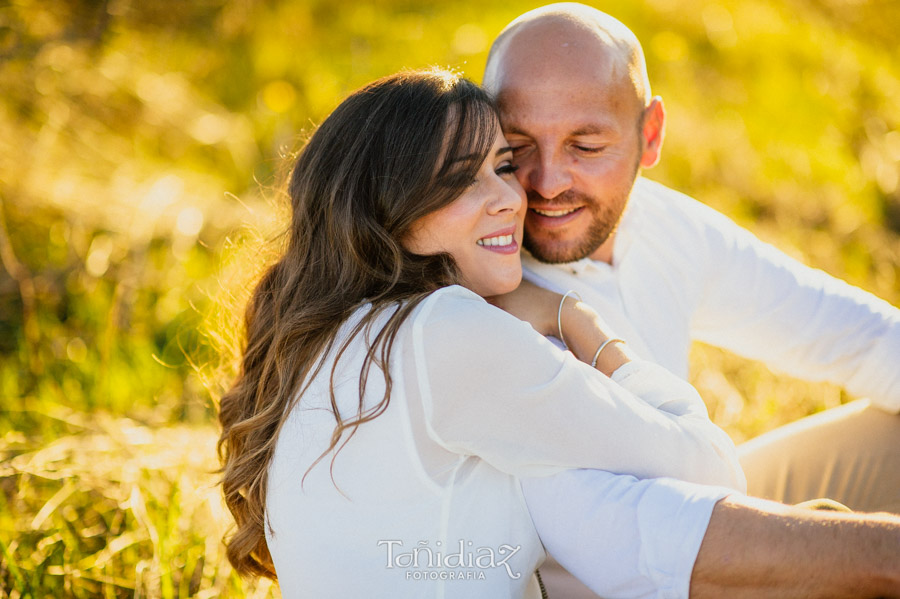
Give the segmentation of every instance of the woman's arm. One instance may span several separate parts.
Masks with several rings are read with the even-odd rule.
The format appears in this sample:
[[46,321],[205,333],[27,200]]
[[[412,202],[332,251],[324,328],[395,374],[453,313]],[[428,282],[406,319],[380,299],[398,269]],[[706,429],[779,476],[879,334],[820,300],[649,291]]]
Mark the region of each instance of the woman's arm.
[[[615,336],[611,329],[592,307],[573,296],[566,296],[546,289],[524,280],[518,288],[509,294],[488,298],[489,302],[518,318],[530,323],[538,332],[545,336],[564,337],[570,350],[580,361],[591,364],[655,408],[677,415],[693,413],[708,420],[708,412],[705,404],[697,392],[673,393],[668,389],[669,385],[683,386],[683,381],[658,366],[643,365],[625,343],[606,343]],[[651,376],[647,374],[646,370],[655,370]]]
[[743,488],[744,481],[731,440],[695,407],[703,404],[693,387],[659,367],[639,360],[624,364],[608,377],[557,348],[528,324],[486,304],[482,299],[461,288],[449,288],[424,302],[412,323],[413,363],[431,438],[452,452],[481,456],[500,470],[519,476],[542,476],[568,468],[595,468],[643,477],[669,476],[695,482]]
[[612,332],[596,311],[573,295],[566,296],[540,287],[524,279],[516,290],[507,294],[488,298],[489,302],[518,318],[529,323],[542,335],[558,337],[580,361],[591,364],[597,357],[595,367],[608,376],[621,366],[637,358],[625,344],[610,343],[597,355],[597,350],[612,337]]

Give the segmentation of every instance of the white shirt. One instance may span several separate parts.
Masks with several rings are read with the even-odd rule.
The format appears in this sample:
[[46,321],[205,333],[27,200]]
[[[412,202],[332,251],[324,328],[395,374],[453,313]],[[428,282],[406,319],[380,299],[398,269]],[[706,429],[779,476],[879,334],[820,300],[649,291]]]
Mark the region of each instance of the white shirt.
[[[814,381],[826,380],[844,385],[851,392],[867,396],[887,411],[900,412],[900,311],[880,299],[789,258],[717,212],[684,195],[641,177],[635,186],[614,242],[613,265],[586,259],[570,264],[546,265],[524,255],[525,278],[556,291],[575,289],[640,356],[652,360],[686,379],[691,339],[698,339],[768,363],[769,367]],[[526,501],[545,546],[559,562],[597,593],[609,598],[687,597],[693,565],[714,504],[728,492],[675,481],[647,480],[588,471],[576,471],[524,483]]]
[[548,477],[522,479],[523,492],[537,531],[547,551],[588,587],[606,599],[688,599],[692,571],[714,507],[719,500],[734,493],[734,489],[690,483],[668,478],[639,479],[625,475],[616,475],[599,470],[570,470]]
[[690,341],[697,339],[765,363],[771,368],[806,380],[834,382],[891,412],[900,412],[900,310],[874,296],[818,270],[807,267],[760,240],[723,215],[689,197],[644,178],[638,178],[615,238],[612,265],[587,259],[573,263],[556,265],[541,264],[529,256],[522,256],[527,279],[556,290],[575,289],[638,354],[687,379]]
[[[448,287],[432,294],[418,306],[400,328],[391,356],[392,391],[385,412],[360,426],[339,452],[311,467],[328,445],[335,423],[328,391],[334,352],[285,420],[268,474],[267,539],[284,596],[342,597],[359,596],[424,597],[538,597],[533,571],[545,555],[521,492],[519,477],[542,477],[581,467],[633,473],[643,477],[670,476],[708,484],[742,488],[744,482],[731,440],[709,421],[701,399],[690,385],[649,362],[632,362],[617,370],[611,379],[554,346],[530,327],[461,287]],[[355,417],[359,402],[359,375],[367,343],[356,337],[335,370],[335,402],[344,419]],[[383,398],[384,380],[374,367],[365,390],[364,409],[370,409]],[[338,347],[361,315],[359,311],[338,334]],[[371,329],[380,330],[384,317]]]

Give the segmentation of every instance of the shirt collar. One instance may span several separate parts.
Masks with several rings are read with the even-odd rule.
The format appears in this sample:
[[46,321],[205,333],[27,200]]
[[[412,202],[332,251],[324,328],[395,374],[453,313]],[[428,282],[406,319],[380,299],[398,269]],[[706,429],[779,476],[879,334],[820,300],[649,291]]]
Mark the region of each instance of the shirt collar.
[[579,276],[589,274],[604,269],[610,269],[611,267],[605,263],[596,261],[586,258],[573,262],[552,264],[539,262],[532,256],[527,251],[523,250],[522,255],[524,265],[535,271],[540,271],[544,269],[557,269],[571,275]]

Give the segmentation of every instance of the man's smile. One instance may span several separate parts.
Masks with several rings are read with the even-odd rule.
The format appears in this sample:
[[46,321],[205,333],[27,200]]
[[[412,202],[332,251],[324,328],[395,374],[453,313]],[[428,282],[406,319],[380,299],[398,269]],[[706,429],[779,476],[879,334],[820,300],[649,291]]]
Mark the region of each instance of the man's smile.
[[565,225],[578,218],[585,208],[585,205],[573,208],[558,208],[554,209],[536,208],[528,208],[526,215],[526,221],[539,227],[556,227]]
[[580,209],[580,208],[575,208],[559,210],[547,210],[535,208],[531,209],[538,214],[548,217],[559,217],[564,216],[573,212]]

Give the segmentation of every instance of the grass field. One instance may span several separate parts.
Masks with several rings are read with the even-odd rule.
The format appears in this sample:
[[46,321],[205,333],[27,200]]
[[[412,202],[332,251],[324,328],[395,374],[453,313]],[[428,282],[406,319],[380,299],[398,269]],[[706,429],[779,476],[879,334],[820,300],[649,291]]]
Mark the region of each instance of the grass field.
[[[279,231],[278,181],[286,156],[350,89],[403,67],[450,65],[478,81],[490,41],[508,20],[539,3],[430,2],[407,0],[337,3],[320,0],[236,0],[174,1],[14,0],[0,5],[0,453],[0,597],[270,597],[278,593],[268,582],[241,581],[230,572],[220,540],[229,523],[216,487],[214,395],[226,384],[237,321],[233,311],[269,250],[261,241]],[[900,22],[900,4],[869,0],[642,0],[596,3],[631,26],[645,45],[654,92],[665,97],[669,121],[663,161],[647,175],[704,200],[797,257],[900,305],[900,67],[895,58],[895,31]],[[738,441],[851,399],[836,386],[799,382],[715,349],[697,346],[691,376],[716,420]]]

